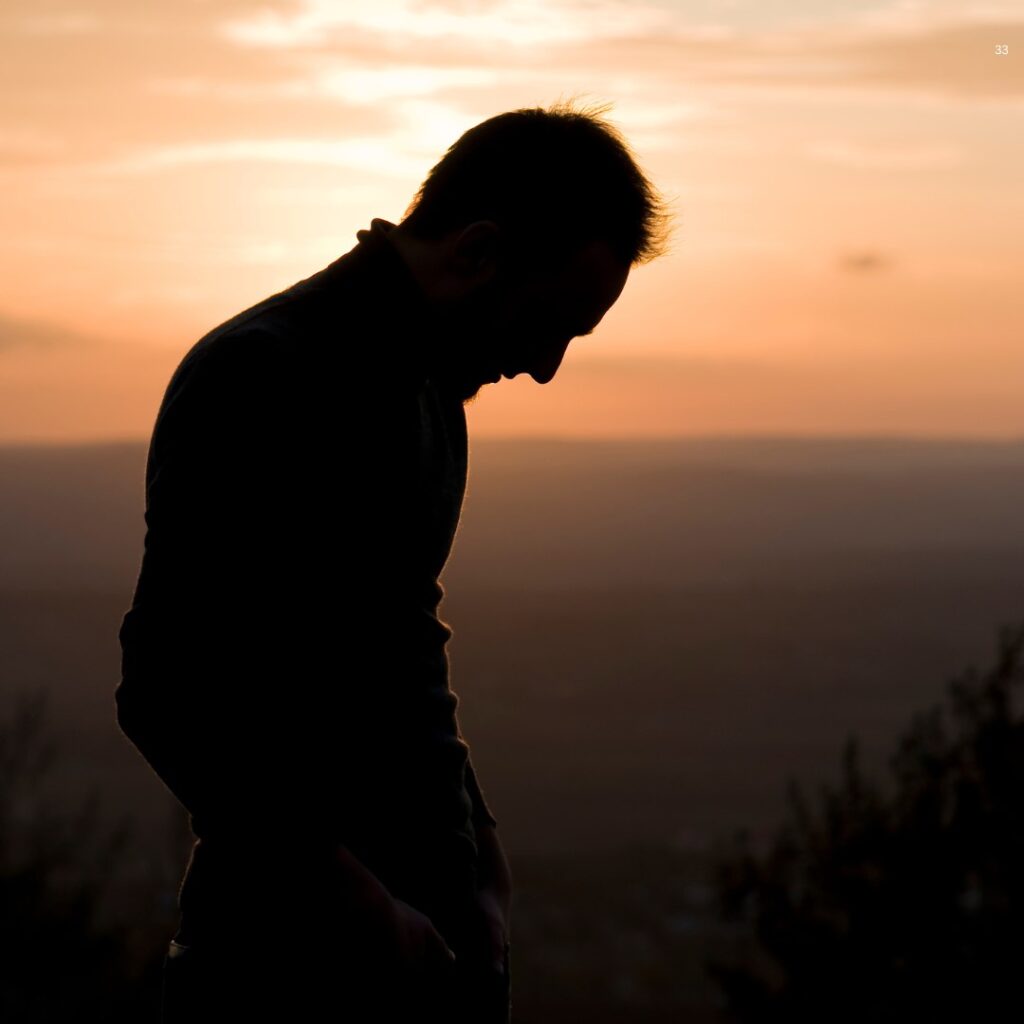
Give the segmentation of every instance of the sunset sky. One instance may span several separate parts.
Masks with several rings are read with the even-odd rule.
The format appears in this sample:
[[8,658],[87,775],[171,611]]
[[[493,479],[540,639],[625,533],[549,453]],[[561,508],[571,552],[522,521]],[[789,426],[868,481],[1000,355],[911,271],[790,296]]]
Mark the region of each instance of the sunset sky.
[[620,0],[377,0],[372,4],[326,0],[5,0],[0,18],[0,215],[0,441],[81,441],[147,438],[168,376],[193,341],[242,309],[316,271],[356,245],[355,233],[377,216],[397,222],[425,174],[462,131],[500,111],[567,99],[614,104],[606,116],[624,132],[645,172],[673,203],[676,219],[669,256],[633,270],[622,296],[592,336],[574,341],[554,382],[541,386],[528,377],[486,386],[468,410],[472,435],[654,436],[736,433],[1024,437],[1024,4],[837,0],[640,2]]

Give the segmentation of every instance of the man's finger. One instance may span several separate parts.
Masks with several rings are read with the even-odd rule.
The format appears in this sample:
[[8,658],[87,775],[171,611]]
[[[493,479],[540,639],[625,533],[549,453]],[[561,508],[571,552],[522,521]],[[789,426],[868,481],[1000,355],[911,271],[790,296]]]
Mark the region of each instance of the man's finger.
[[431,959],[435,959],[445,964],[453,965],[456,960],[456,953],[442,940],[438,943],[431,943],[430,946]]
[[505,969],[507,952],[509,947],[509,942],[503,930],[492,937],[492,964],[495,970],[499,973],[503,973]]

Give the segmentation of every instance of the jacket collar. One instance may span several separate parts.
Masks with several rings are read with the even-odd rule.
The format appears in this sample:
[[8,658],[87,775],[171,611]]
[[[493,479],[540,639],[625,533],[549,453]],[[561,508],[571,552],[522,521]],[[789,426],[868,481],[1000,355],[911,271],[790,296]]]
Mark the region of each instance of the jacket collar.
[[395,245],[388,237],[396,224],[380,217],[372,219],[370,227],[361,229],[356,233],[357,245],[341,259],[356,268],[362,279],[361,286],[366,287],[389,337],[397,343],[396,353],[419,378],[429,377],[441,336],[441,324],[421,287]]

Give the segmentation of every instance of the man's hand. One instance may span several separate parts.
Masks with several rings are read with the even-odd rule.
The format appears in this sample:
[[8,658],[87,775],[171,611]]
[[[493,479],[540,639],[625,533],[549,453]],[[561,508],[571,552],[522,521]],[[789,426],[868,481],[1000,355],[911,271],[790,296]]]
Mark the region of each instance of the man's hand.
[[496,970],[500,972],[504,969],[505,949],[509,936],[512,894],[512,880],[509,865],[495,827],[484,823],[476,826],[478,853],[476,902],[484,921],[491,945],[491,957]]
[[331,876],[335,892],[339,893],[348,919],[359,922],[359,953],[378,963],[388,962],[402,972],[423,975],[454,964],[455,955],[429,916],[390,893],[380,880],[343,845],[338,845],[334,851],[335,865],[341,869]]
[[455,955],[430,918],[419,910],[396,897],[392,897],[393,917],[398,955],[403,967],[416,973],[430,970],[437,965],[443,966],[454,964]]

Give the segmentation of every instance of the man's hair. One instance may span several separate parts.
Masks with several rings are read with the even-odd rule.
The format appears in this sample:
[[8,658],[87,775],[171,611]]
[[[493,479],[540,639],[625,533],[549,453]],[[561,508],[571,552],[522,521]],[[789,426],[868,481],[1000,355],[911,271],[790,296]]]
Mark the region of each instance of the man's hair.
[[601,116],[612,104],[576,108],[572,99],[542,107],[522,108],[494,116],[465,131],[431,169],[404,214],[402,225],[412,236],[435,240],[478,219],[494,220],[505,233],[510,259],[524,258],[534,266],[557,265],[595,239],[606,241],[624,267],[645,263],[666,253],[672,213],[638,165],[620,131]]

